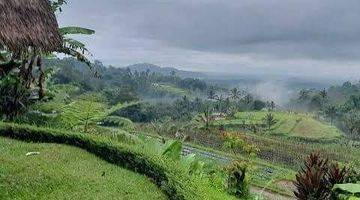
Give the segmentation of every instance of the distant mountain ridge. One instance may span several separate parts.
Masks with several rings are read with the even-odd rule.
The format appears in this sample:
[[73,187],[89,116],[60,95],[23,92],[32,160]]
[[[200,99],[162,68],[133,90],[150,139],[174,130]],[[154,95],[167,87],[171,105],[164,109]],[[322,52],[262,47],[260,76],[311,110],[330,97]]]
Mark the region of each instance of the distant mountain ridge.
[[132,72],[136,71],[141,72],[150,70],[149,71],[151,72],[160,73],[164,75],[169,75],[173,72],[175,72],[175,74],[183,78],[200,78],[205,76],[203,73],[181,70],[171,67],[160,67],[160,66],[148,63],[137,63],[139,64],[135,64],[124,67],[125,68],[129,68]]

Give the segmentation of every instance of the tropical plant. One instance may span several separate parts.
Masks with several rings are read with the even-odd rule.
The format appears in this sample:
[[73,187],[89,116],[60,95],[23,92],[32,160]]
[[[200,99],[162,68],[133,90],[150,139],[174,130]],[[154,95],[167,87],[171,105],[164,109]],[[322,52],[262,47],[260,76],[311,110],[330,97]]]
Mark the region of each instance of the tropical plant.
[[235,160],[228,168],[227,166],[228,177],[226,183],[228,193],[242,199],[243,198],[247,197],[249,194],[249,189],[248,182],[246,179],[246,174],[248,166],[247,163],[236,161]]
[[240,138],[236,136],[230,135],[225,135],[223,146],[223,148],[233,151],[233,153],[235,153],[239,150],[242,150],[245,144],[245,141]]
[[271,127],[277,123],[277,120],[272,113],[267,113],[265,117],[264,116],[263,121],[266,125],[269,131],[270,129],[271,131]]
[[8,74],[0,80],[0,118],[2,113],[3,114],[5,115],[7,119],[12,120],[16,117],[25,112],[27,108],[27,107],[31,102],[30,103],[30,98],[31,94],[29,89],[25,87],[19,77],[14,74]]
[[237,89],[239,88],[234,88],[230,90],[230,95],[229,95],[231,99],[236,100],[236,99],[240,99],[242,94],[240,90]]
[[213,109],[211,105],[207,104],[203,106],[202,111],[198,116],[196,120],[198,123],[203,124],[205,129],[208,130],[209,130],[211,124],[214,120],[213,114],[212,111]]
[[69,104],[64,107],[62,113],[60,114],[62,123],[63,124],[70,129],[74,129],[81,128],[79,129],[84,132],[88,132],[90,131],[89,127],[102,119],[102,118],[106,116],[106,109],[105,105],[97,102],[92,101],[88,101],[80,100],[79,101],[75,101]]
[[267,102],[267,106],[269,111],[274,111],[276,107],[276,105],[274,101],[269,101],[271,102]]
[[336,198],[340,200],[360,200],[360,182],[356,183],[352,183],[340,184],[335,184],[333,188],[334,193],[338,194],[337,195]]
[[342,169],[336,164],[330,165],[328,159],[324,159],[319,153],[311,153],[307,159],[304,166],[301,169],[296,176],[296,180],[294,183],[297,191],[293,191],[298,200],[315,200],[319,199],[326,200],[333,198],[332,189],[335,184],[343,183],[346,179],[348,173],[348,169],[344,167]]
[[343,120],[343,124],[348,133],[351,137],[359,137],[360,125],[360,113],[356,110],[351,110],[344,115]]
[[244,101],[246,105],[250,105],[253,101],[254,99],[252,95],[250,94],[248,94],[243,97],[243,101]]
[[212,88],[210,88],[208,92],[208,99],[214,100],[216,98],[216,94],[214,89]]
[[302,89],[304,90],[301,90],[299,91],[299,95],[298,99],[300,102],[304,102],[308,101],[310,97],[310,92],[312,91],[308,90]]
[[163,152],[162,150],[162,155],[168,158],[175,160],[180,160],[180,158],[182,150],[182,142],[181,142],[177,140],[171,140],[166,143]]
[[[17,53],[8,51],[2,44],[0,47],[0,78],[7,75],[14,70],[12,69],[18,69],[16,73],[21,80],[18,82],[23,85],[25,89],[32,90],[31,100],[41,100],[46,96],[45,87],[46,75],[42,65],[43,64],[42,57],[51,55],[45,54],[30,47],[22,53]],[[69,34],[92,34],[95,32],[93,30],[77,27],[67,27],[59,29],[59,31],[62,36],[62,47],[56,50],[57,53],[63,53],[70,56],[74,57],[83,62],[91,66],[90,61],[83,55],[87,50],[84,44],[68,37]],[[52,0],[50,2],[54,13],[55,12],[62,12],[61,6],[66,4],[66,0]],[[37,78],[34,72],[35,67],[38,67]],[[21,108],[27,105],[22,103]]]
[[163,121],[157,120],[153,120],[151,123],[151,125],[155,131],[159,136],[163,136],[165,134],[169,134],[173,129],[175,125],[172,123],[170,119],[168,119]]
[[333,122],[337,115],[337,110],[336,106],[332,105],[326,107],[324,112],[327,117],[330,118],[330,122],[332,126]]
[[294,182],[296,189],[294,193],[298,200],[316,200],[321,199],[325,200],[330,198],[330,194],[329,189],[326,178],[328,169],[328,160],[321,157],[317,152],[316,154],[311,154],[306,161],[304,167],[300,170],[296,176],[296,181]]
[[183,166],[186,168],[190,175],[196,175],[201,176],[203,174],[205,163],[197,158],[195,154],[189,154],[181,160]]
[[95,31],[90,29],[80,27],[76,27],[73,26],[69,27],[63,27],[59,29],[60,32],[63,37],[63,46],[58,51],[58,53],[63,53],[70,56],[74,57],[80,61],[85,63],[89,66],[91,67],[92,66],[90,61],[88,60],[84,54],[86,53],[90,54],[90,53],[83,43],[79,41],[72,38],[68,37],[68,35],[72,35],[76,34],[76,35],[80,34],[85,35],[91,35],[95,33]]
[[326,89],[324,89],[320,91],[319,94],[322,98],[324,101],[326,99],[328,95]]
[[257,154],[259,150],[255,145],[245,142],[243,139],[238,136],[230,134],[225,134],[224,138],[223,147],[225,149],[230,150],[235,154],[240,152],[244,153],[249,157],[247,158],[255,157]]

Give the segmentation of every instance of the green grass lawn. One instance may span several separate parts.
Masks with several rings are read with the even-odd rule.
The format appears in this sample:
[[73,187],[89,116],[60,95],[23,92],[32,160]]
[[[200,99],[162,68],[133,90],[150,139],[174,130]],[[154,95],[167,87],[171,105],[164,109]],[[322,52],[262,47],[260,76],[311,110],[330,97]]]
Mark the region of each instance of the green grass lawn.
[[[343,134],[337,128],[328,124],[319,121],[314,119],[312,115],[308,114],[295,113],[283,112],[273,112],[275,118],[278,122],[273,127],[271,131],[272,134],[303,138],[314,139],[332,139],[340,137]],[[235,119],[227,120],[222,120],[215,123],[219,124],[232,125],[241,124],[262,123],[262,119],[268,112],[240,112],[235,115]]]
[[[166,197],[155,184],[154,184],[145,176],[129,171],[108,163],[85,151],[78,148],[58,144],[28,143],[6,138],[0,137],[0,199],[57,199],[122,199],[126,200],[137,199],[166,199]],[[40,152],[40,155],[25,156],[29,152]]]

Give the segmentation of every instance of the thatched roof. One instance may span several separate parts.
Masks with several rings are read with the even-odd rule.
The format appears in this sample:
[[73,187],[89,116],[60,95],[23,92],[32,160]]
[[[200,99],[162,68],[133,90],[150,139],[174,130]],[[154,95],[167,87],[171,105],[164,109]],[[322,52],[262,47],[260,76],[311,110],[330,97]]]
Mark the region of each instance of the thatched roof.
[[38,50],[41,50],[45,52],[50,52],[54,51],[60,47],[62,43],[62,39],[59,32],[56,17],[51,8],[49,0],[0,0],[0,43],[2,43],[10,50],[14,52],[21,52],[28,49],[31,46]]

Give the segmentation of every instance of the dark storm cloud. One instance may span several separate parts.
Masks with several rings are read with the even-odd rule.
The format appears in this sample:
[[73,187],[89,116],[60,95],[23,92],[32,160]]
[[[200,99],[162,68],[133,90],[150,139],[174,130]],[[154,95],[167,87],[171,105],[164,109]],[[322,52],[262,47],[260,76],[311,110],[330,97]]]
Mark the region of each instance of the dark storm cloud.
[[209,0],[205,1],[175,1],[140,5],[135,11],[135,15],[145,15],[139,26],[138,32],[139,36],[163,41],[172,45],[196,50],[231,53],[251,53],[267,55],[274,55],[280,57],[296,56],[327,58],[359,58],[360,30],[360,1],[356,0],[341,1],[337,0],[286,0],[230,0],[224,1]]
[[[275,70],[288,73],[290,68],[311,68],[316,65],[318,72],[324,72],[328,69],[339,69],[344,66],[354,69],[358,66],[360,59],[360,0],[208,0],[78,0],[72,0],[60,16],[60,23],[66,25],[72,24],[87,26],[96,29],[97,33],[92,39],[85,39],[97,58],[116,64],[128,64],[138,62],[152,62],[165,65],[184,65],[193,69],[206,70],[216,70],[218,65],[223,65],[222,69],[226,68],[235,70],[242,65],[242,69],[251,70],[263,69],[270,66]],[[295,73],[308,73],[304,71],[291,71]]]

